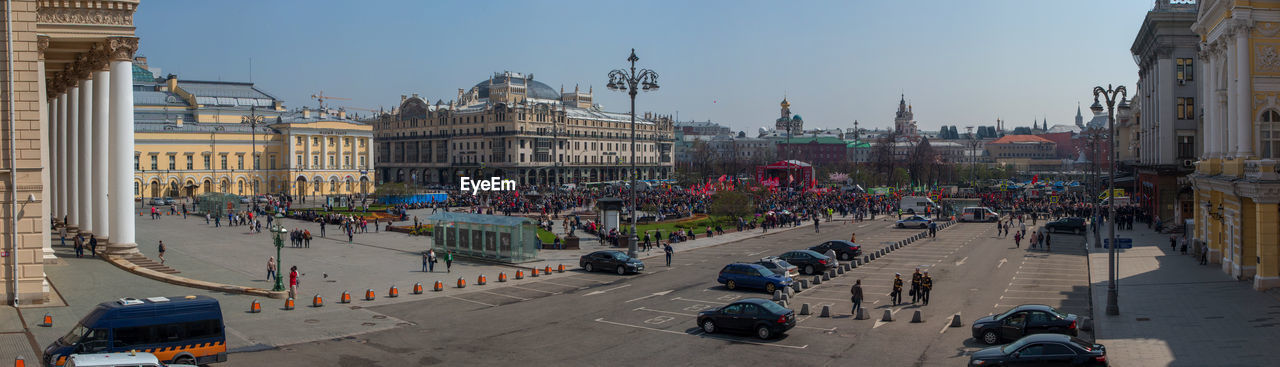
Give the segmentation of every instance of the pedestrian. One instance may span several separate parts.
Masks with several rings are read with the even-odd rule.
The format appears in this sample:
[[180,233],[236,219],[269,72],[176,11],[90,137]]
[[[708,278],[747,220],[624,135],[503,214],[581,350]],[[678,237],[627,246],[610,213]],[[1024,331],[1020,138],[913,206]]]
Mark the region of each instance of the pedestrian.
[[1043,241],[1045,246],[1046,252],[1051,252],[1051,237],[1049,232],[1045,231],[1043,235]]
[[309,248],[310,242],[312,238],[311,234],[308,230],[304,230],[302,235],[303,243],[305,248]]
[[77,234],[73,239],[73,244],[75,251],[77,259],[78,258],[82,257],[83,251],[83,241],[81,240],[81,236]]
[[922,295],[920,291],[922,275],[920,269],[916,268],[911,278],[911,288],[909,292],[912,299],[913,304],[917,302]]
[[270,256],[267,265],[267,272],[268,276],[267,277],[269,281],[275,279],[276,275],[276,261],[274,256]]
[[1175,235],[1170,235],[1169,240],[1171,251],[1176,251],[1177,249],[1177,236]]
[[1202,244],[1200,248],[1200,259],[1199,264],[1202,265],[1207,265],[1208,261],[1208,251],[1207,244]]
[[921,285],[919,293],[921,297],[923,304],[927,306],[929,303],[929,295],[931,291],[932,287],[932,279],[929,275],[927,269],[923,274],[921,280]]
[[813,218],[815,233],[819,233],[819,221],[817,216],[814,216]]
[[349,243],[351,243],[353,242],[353,238],[354,230],[352,229],[350,229],[346,231],[349,239]]
[[447,272],[451,272],[451,265],[453,261],[453,256],[451,251],[447,250],[445,255],[445,259]]
[[211,214],[206,213],[205,217],[206,221],[206,225],[209,225],[211,221]]
[[428,272],[434,272],[434,266],[437,262],[437,258],[435,253],[433,249],[429,250],[427,254],[428,258]]
[[856,283],[851,287],[851,292],[852,296],[851,299],[853,303],[852,310],[852,314],[856,316],[859,308],[863,299],[863,292],[860,278],[854,282]]
[[299,274],[297,270],[297,266],[291,266],[291,272],[289,276],[289,298],[296,298],[297,290],[299,283]]
[[163,265],[165,261],[164,255],[166,251],[166,247],[163,243],[163,241],[159,241],[158,248],[158,256],[161,261],[161,265]]
[[649,251],[652,249],[650,236],[648,232],[645,232],[644,239],[644,245],[645,251]]
[[850,242],[856,244],[856,233],[851,233]]
[[672,257],[674,250],[671,246],[669,242],[664,245],[664,249],[663,250],[665,254],[666,266],[669,267],[671,266]]
[[1021,237],[1022,239],[1021,233],[1015,233],[1014,236],[1015,244],[1017,248],[1020,248],[1020,243]]
[[67,228],[64,226],[59,229],[59,233],[61,242],[61,246],[66,246],[65,242],[68,235]]
[[88,246],[90,250],[93,257],[96,257],[96,249],[98,242],[97,238],[96,240],[96,235],[91,234],[90,238],[88,242]]
[[937,227],[937,223],[931,221],[929,224],[929,234],[931,238],[936,238]]
[[429,272],[430,255],[429,251],[424,251],[422,255],[422,271],[425,272]]
[[320,228],[321,236],[324,237],[326,236],[326,225],[325,221],[321,221],[320,224]]
[[890,294],[891,300],[895,306],[901,303],[901,296],[903,284],[900,273],[895,273],[895,277],[892,284],[892,290]]
[[1180,253],[1184,255],[1188,254],[1187,253],[1187,239],[1183,236],[1180,240]]

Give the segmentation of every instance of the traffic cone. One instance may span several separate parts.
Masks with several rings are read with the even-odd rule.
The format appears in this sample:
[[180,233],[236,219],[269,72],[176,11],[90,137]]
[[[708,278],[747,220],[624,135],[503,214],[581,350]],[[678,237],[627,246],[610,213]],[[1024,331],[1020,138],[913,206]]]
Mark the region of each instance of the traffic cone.
[[545,266],[543,274],[545,275],[549,275],[552,271],[552,268],[548,265],[549,266]]
[[23,357],[22,356],[18,356],[15,361],[14,367],[25,367],[25,361]]
[[478,285],[486,285],[487,283],[487,279],[484,275],[480,275],[478,278]]
[[563,264],[559,264],[557,269],[557,273],[562,273],[565,271],[565,267]]
[[258,300],[254,299],[251,304],[251,306],[249,312],[252,313],[260,313],[261,311],[261,306]]
[[434,285],[434,291],[439,292],[444,290],[444,287],[442,281],[436,281]]
[[539,276],[540,270],[536,268],[532,268],[534,269],[531,269],[530,276],[533,277],[537,277]]
[[287,310],[294,310],[295,302],[293,298],[288,298],[285,302],[284,309]]
[[323,301],[322,297],[318,294],[313,295],[313,302],[312,307],[323,307]]
[[365,300],[367,301],[371,301],[375,299],[375,294],[373,290],[371,289],[367,289],[365,296]]
[[500,272],[498,279],[499,282],[507,282],[507,276],[504,272]]
[[465,280],[461,277],[459,277],[456,283],[457,288],[465,288],[466,284]]
[[41,322],[40,326],[47,327],[52,327],[53,325],[53,319],[51,315],[52,314],[46,313],[43,317],[42,324]]
[[395,298],[399,295],[397,287],[393,285],[393,286],[390,287],[388,295],[389,298]]
[[423,292],[423,288],[421,284],[422,283],[415,283],[412,290],[413,294],[422,294]]
[[340,297],[340,303],[346,304],[351,302],[351,298],[349,292],[348,292],[344,290],[341,294]]
[[522,270],[518,270],[515,275],[515,277],[517,280],[525,278]]

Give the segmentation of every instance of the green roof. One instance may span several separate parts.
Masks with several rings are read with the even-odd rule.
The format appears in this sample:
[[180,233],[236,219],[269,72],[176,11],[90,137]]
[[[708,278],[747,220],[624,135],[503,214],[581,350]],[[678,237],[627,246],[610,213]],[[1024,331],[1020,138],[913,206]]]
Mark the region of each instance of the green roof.
[[[844,145],[846,142],[836,137],[824,136],[822,137],[794,137],[790,140],[792,144],[807,144],[811,143],[824,144],[839,144]],[[780,144],[787,144],[786,139],[779,141]]]
[[849,148],[868,148],[872,146],[868,143],[864,141],[859,141],[853,140],[855,141],[847,141],[847,143],[846,147]]
[[155,82],[155,77],[153,73],[148,70],[144,69],[140,66],[135,63],[132,66],[132,77],[134,82]]

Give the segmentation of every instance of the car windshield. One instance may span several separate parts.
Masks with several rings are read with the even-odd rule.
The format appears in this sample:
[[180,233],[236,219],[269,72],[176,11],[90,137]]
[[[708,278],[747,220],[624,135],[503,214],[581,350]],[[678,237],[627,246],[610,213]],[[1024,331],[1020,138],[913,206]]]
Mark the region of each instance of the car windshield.
[[626,261],[630,259],[626,254],[619,252],[614,252],[616,253],[612,253],[613,257],[618,260],[622,261]]
[[82,325],[76,325],[70,332],[59,340],[66,345],[73,345],[81,340],[88,331],[88,329]]
[[1058,318],[1065,319],[1067,318],[1067,314],[1061,312],[1051,307],[1047,307],[1047,311],[1051,314],[1052,314],[1058,317]]
[[1015,312],[1019,311],[1018,307],[1007,311],[996,316],[995,319],[1000,320],[998,319],[1003,319]]
[[773,276],[775,273],[769,269],[764,267],[763,267],[756,269],[760,272],[761,276],[768,277]]
[[1002,352],[1007,355],[1012,353],[1016,351],[1028,343],[1027,339],[1024,338],[1009,344],[1000,348]]
[[783,314],[788,313],[789,309],[783,307],[773,302],[762,302],[758,304],[771,313],[776,314]]

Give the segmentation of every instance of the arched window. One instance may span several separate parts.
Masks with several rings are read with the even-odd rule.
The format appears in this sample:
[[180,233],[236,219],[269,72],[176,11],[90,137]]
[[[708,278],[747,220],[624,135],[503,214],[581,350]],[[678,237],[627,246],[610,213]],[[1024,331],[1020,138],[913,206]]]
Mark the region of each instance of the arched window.
[[1280,157],[1280,113],[1275,110],[1268,109],[1262,113],[1259,125],[1260,146],[1261,152],[1260,156],[1263,158],[1275,158]]

